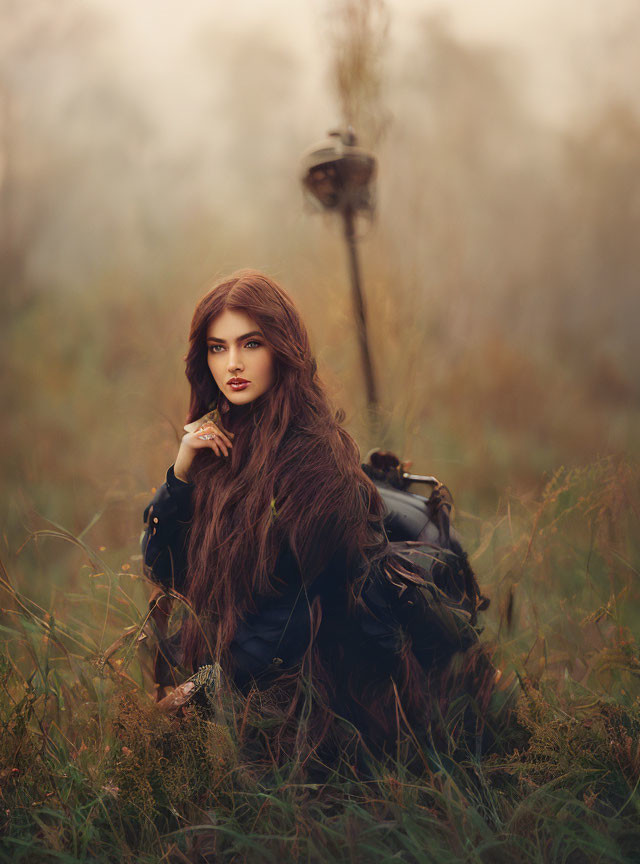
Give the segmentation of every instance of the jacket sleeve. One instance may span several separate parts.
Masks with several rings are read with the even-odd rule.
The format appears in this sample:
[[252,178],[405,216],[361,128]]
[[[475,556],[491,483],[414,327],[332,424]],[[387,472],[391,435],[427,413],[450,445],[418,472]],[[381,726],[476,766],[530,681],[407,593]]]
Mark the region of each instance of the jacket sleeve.
[[188,540],[192,516],[192,495],[193,485],[182,481],[175,477],[172,465],[167,472],[165,483],[158,489],[154,497],[144,512],[145,531],[142,540],[142,552],[144,565],[149,577],[163,586],[181,592],[184,586],[186,576]]

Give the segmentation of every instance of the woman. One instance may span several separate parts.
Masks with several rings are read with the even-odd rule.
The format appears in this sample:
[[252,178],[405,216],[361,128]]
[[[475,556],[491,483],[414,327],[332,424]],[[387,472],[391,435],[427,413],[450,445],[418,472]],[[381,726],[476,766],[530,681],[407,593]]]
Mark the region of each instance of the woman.
[[314,709],[310,735],[317,741],[331,726],[336,715],[347,718],[372,743],[382,746],[398,738],[398,724],[414,729],[429,724],[429,697],[437,677],[440,685],[452,655],[463,651],[475,668],[479,654],[468,650],[477,640],[471,623],[479,595],[447,599],[433,584],[427,571],[392,551],[384,532],[382,498],[359,464],[358,448],[331,409],[318,375],[305,328],[289,296],[272,280],[256,271],[241,271],[218,285],[198,303],[192,321],[185,370],[191,389],[188,423],[173,467],[145,514],[144,561],[152,578],[183,596],[190,611],[180,633],[179,660],[188,669],[218,661],[226,677],[245,693],[283,688],[293,717],[305,685],[312,681]]

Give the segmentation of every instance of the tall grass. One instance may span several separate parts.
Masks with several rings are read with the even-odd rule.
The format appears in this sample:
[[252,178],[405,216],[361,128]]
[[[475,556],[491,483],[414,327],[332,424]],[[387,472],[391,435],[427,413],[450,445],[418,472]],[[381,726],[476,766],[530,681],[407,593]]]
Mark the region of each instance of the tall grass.
[[636,638],[638,619],[638,468],[629,461],[606,459],[579,469],[557,471],[539,496],[506,497],[496,518],[479,521],[460,514],[459,523],[484,584],[494,599],[483,638],[494,644],[507,694],[518,681],[518,703],[510,722],[482,752],[458,744],[455,750],[423,740],[420,757],[409,763],[398,754],[356,768],[347,755],[321,770],[301,771],[296,761],[277,766],[262,748],[264,725],[274,721],[264,707],[227,702],[216,715],[191,708],[179,719],[160,715],[150,697],[153,638],[144,613],[145,589],[137,558],[112,567],[108,553],[53,525],[36,532],[29,541],[50,557],[57,543],[71,546],[78,591],[58,594],[53,605],[39,605],[26,581],[2,570],[1,753],[3,860],[23,861],[280,861],[597,862],[634,860],[640,838],[640,655]]

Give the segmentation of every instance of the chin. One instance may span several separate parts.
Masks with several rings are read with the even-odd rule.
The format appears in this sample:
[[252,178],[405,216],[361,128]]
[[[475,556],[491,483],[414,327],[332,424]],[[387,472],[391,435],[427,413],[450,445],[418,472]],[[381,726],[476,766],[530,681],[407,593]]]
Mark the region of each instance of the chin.
[[224,393],[229,403],[233,405],[246,405],[256,400],[257,396],[253,394],[247,393],[245,391],[237,392],[230,392]]

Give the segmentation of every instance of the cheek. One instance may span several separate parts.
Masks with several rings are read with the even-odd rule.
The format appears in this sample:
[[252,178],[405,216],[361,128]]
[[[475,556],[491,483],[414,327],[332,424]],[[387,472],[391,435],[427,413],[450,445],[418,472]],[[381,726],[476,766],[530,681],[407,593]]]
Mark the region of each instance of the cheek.
[[222,370],[222,368],[218,356],[209,353],[207,362],[210,372],[218,384]]
[[275,364],[272,356],[267,354],[262,360],[261,369],[261,377],[271,385],[275,380]]

